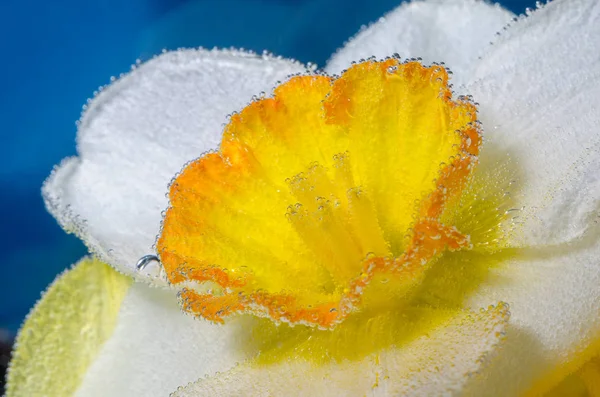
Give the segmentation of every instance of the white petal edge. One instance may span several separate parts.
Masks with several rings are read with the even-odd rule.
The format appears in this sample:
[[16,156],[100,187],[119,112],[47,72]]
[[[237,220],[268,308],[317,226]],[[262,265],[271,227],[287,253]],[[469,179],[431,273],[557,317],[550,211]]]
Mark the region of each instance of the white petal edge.
[[407,344],[378,353],[359,361],[346,361],[323,366],[316,366],[296,358],[266,367],[254,364],[241,365],[227,372],[180,387],[172,396],[176,397],[221,396],[353,396],[361,395],[376,396],[389,396],[408,395],[413,396],[458,395],[472,376],[482,368],[503,338],[509,315],[505,303],[476,313],[462,313],[447,323]]
[[326,67],[327,73],[338,73],[349,66],[351,62],[372,56],[382,58],[397,53],[403,58],[422,58],[425,63],[444,62],[453,72],[453,83],[458,86],[468,78],[477,59],[494,38],[496,34],[515,16],[498,5],[493,5],[484,1],[472,0],[425,0],[406,3],[393,10],[378,21],[360,32],[353,38],[330,59]]
[[115,397],[124,396],[164,396],[173,391],[176,387],[206,375],[212,375],[219,371],[225,371],[247,358],[243,349],[239,349],[238,343],[243,334],[242,317],[223,326],[218,325],[183,314],[178,305],[174,292],[150,287],[143,283],[136,283],[131,287],[122,304],[113,335],[104,345],[91,365],[75,395],[79,397],[108,396]]
[[521,241],[522,245],[545,245],[565,242],[582,235],[591,223],[597,221],[600,202],[600,97],[600,39],[600,3],[595,0],[557,0],[515,23],[482,60],[466,89],[479,104],[479,118],[483,125],[487,144],[498,152],[510,155],[520,173],[514,193],[523,209],[519,218],[523,223]]
[[153,245],[160,229],[161,213],[168,205],[166,194],[171,179],[188,162],[213,149],[217,149],[227,115],[240,109],[262,91],[270,92],[277,82],[292,74],[304,72],[305,68],[299,63],[267,55],[259,56],[239,51],[229,51],[196,49],[165,53],[141,65],[100,92],[87,107],[79,123],[77,139],[78,157],[66,159],[53,172],[44,184],[43,193],[47,207],[64,229],[77,234],[99,258],[126,274],[152,279],[151,274],[138,275],[134,266],[140,257],[154,252]]

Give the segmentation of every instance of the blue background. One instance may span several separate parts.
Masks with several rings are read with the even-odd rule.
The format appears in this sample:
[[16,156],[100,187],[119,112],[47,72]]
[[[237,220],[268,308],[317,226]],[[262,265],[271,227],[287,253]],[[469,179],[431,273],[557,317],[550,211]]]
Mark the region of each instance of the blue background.
[[[0,0],[0,74],[2,81],[0,88],[0,276],[0,335],[14,335],[27,312],[53,278],[87,252],[75,237],[65,234],[45,210],[40,193],[41,184],[53,167],[64,157],[75,154],[75,123],[85,102],[100,85],[106,84],[111,76],[127,71],[137,58],[144,60],[166,48],[191,47],[241,47],[259,52],[266,49],[276,54],[323,66],[329,56],[364,25],[373,21],[400,4],[397,0],[80,0]],[[501,3],[517,14],[534,5],[534,1],[514,0]]]

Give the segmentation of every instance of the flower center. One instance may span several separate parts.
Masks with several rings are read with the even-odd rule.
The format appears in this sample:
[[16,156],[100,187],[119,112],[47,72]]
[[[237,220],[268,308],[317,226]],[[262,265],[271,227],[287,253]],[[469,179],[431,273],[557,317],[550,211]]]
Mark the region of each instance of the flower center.
[[482,142],[474,105],[466,97],[452,101],[447,72],[442,66],[425,67],[419,63],[389,59],[381,62],[367,61],[354,65],[337,78],[320,75],[294,77],[274,90],[274,97],[258,99],[230,118],[218,152],[207,154],[186,166],[170,187],[170,204],[157,245],[159,255],[171,283],[183,285],[180,295],[185,310],[218,323],[233,313],[249,313],[278,322],[333,328],[354,313],[403,303],[423,283],[428,271],[444,252],[472,249],[469,231],[457,227],[456,207],[470,187]]

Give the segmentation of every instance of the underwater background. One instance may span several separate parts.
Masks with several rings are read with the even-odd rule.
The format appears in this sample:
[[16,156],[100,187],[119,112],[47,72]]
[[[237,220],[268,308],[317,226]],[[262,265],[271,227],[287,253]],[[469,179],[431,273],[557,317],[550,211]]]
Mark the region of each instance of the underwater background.
[[[0,91],[0,162],[0,344],[4,343],[4,355],[0,352],[0,368],[7,363],[10,343],[25,316],[47,286],[62,271],[86,254],[86,249],[78,239],[63,232],[45,209],[40,192],[41,184],[63,157],[75,155],[75,121],[79,118],[82,106],[98,87],[109,82],[110,77],[127,72],[136,59],[147,60],[162,50],[183,47],[237,47],[261,52],[266,49],[276,54],[323,66],[330,55],[361,28],[398,6],[399,0],[81,0],[0,0],[0,73],[2,80]],[[518,14],[535,5],[533,0],[506,0],[500,4]]]

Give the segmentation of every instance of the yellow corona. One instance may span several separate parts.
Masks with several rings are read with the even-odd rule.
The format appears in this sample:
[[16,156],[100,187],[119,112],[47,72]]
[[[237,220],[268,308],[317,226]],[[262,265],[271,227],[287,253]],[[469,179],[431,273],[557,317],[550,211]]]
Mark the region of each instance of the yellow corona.
[[389,300],[400,301],[421,281],[427,269],[444,250],[470,250],[470,236],[452,224],[442,222],[447,204],[463,192],[477,163],[482,140],[474,104],[465,98],[452,99],[447,72],[442,65],[424,66],[418,62],[402,62],[394,58],[383,61],[368,61],[353,65],[338,78],[321,75],[294,76],[274,90],[274,97],[257,99],[233,117],[226,126],[219,151],[205,155],[187,166],[170,186],[170,204],[158,242],[159,256],[172,284],[185,283],[180,295],[186,311],[220,323],[230,314],[245,312],[280,322],[333,328],[354,312],[388,305]]

